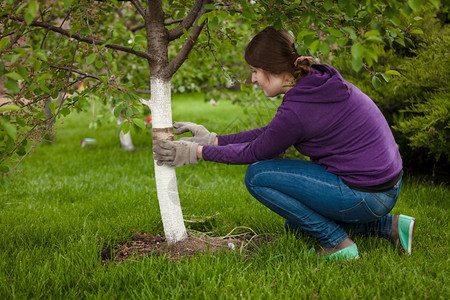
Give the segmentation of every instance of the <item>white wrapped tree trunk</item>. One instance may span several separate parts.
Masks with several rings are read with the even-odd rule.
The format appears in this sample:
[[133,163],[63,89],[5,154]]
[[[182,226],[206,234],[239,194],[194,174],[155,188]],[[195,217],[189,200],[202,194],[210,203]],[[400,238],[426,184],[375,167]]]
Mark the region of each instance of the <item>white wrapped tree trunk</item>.
[[135,149],[134,145],[133,145],[130,131],[125,134],[124,134],[122,130],[120,133],[120,138],[121,146],[124,150],[129,151],[134,151]]
[[[155,160],[155,178],[158,198],[165,235],[168,243],[175,243],[184,240],[187,236],[187,232],[184,223],[177,186],[175,167],[161,166],[157,165]],[[172,126],[171,93],[171,85],[170,80],[165,80],[157,78],[152,78],[151,83],[151,100],[143,102],[148,105],[152,114],[152,129],[153,139],[173,139]]]

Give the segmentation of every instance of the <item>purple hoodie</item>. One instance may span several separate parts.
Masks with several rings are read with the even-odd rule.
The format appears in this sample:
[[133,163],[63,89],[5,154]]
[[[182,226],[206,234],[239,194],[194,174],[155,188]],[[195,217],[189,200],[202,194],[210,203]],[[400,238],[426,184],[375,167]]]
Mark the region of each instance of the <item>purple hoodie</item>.
[[202,154],[204,160],[232,164],[247,164],[274,158],[282,153],[292,145],[301,153],[310,157],[311,161],[320,165],[349,183],[362,186],[371,186],[385,183],[397,175],[402,170],[402,160],[389,126],[384,117],[373,101],[356,87],[343,79],[337,70],[325,64],[314,64],[309,75],[299,80],[297,84],[285,94],[275,116],[267,126],[229,135],[218,136],[219,146],[204,146]]

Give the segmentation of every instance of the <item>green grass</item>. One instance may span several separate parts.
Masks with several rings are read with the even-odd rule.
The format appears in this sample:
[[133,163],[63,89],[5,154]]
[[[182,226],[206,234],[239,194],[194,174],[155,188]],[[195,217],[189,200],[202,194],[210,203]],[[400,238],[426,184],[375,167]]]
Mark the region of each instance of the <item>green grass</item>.
[[[294,236],[284,232],[282,219],[270,211],[249,195],[243,182],[246,167],[202,162],[196,166],[187,166],[177,169],[178,186],[184,215],[201,217],[216,216],[216,220],[209,229],[219,235],[225,235],[237,226],[248,226],[260,234],[269,233],[275,241],[264,245],[247,259],[232,253],[223,253],[212,256],[203,254],[183,262],[170,262],[164,257],[148,257],[117,264],[102,265],[100,251],[104,245],[115,245],[131,237],[136,231],[163,235],[154,182],[150,134],[144,132],[134,135],[135,152],[128,153],[120,149],[115,124],[107,124],[94,131],[87,128],[92,116],[88,113],[71,115],[60,124],[54,144],[41,146],[21,164],[22,174],[15,174],[7,190],[0,191],[0,299],[62,298],[67,299],[126,299],[130,298],[153,299],[230,299],[242,297],[248,299],[299,299],[319,297],[327,299],[423,299],[445,299],[450,297],[448,276],[449,262],[448,240],[449,236],[448,216],[449,192],[448,187],[432,185],[414,178],[407,178],[394,213],[403,213],[418,218],[412,256],[398,254],[387,240],[372,238],[356,238],[362,259],[349,262],[324,262],[317,258],[305,256],[304,251],[317,245],[315,240],[305,235]],[[240,108],[222,100],[217,107],[207,104],[197,95],[174,95],[174,120],[200,122],[213,131],[225,133],[223,127],[245,129],[246,121]],[[79,142],[84,137],[96,138],[99,144],[93,149],[81,148]]]

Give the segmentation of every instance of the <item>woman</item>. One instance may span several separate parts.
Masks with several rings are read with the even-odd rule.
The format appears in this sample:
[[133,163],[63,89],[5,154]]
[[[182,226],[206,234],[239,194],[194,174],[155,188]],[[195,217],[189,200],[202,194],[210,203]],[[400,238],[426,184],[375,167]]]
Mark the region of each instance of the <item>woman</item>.
[[[312,64],[312,58],[299,56],[294,47],[294,40],[287,31],[268,27],[254,37],[245,50],[245,58],[252,70],[252,83],[258,83],[267,97],[285,94],[275,116],[267,126],[235,134],[218,136],[199,125],[191,123],[174,123],[177,135],[191,130],[193,136],[175,141],[156,141],[154,146],[155,158],[159,164],[178,166],[197,163],[199,159],[230,164],[250,164],[247,170],[245,180],[249,192],[263,204],[286,219],[286,228],[291,231],[302,228],[321,242],[324,248],[318,251],[330,259],[359,258],[357,247],[347,233],[367,236],[371,235],[386,238],[404,252],[410,253],[415,223],[415,218],[402,215],[389,215],[399,196],[402,180],[402,162],[398,148],[386,120],[373,101],[356,87],[343,79],[335,68],[322,64]],[[311,161],[284,159],[274,159],[292,145],[303,154],[309,156]]]

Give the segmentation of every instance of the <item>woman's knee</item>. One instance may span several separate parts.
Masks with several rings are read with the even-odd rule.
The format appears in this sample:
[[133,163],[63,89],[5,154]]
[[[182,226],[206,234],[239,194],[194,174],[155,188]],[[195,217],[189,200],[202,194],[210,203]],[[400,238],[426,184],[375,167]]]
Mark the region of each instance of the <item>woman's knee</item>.
[[247,187],[248,190],[252,189],[252,187],[258,186],[262,183],[260,182],[258,185],[258,181],[264,181],[263,177],[265,172],[266,174],[269,169],[269,165],[271,164],[271,161],[259,161],[261,162],[256,162],[248,166],[245,176],[245,183]]
[[253,180],[255,176],[257,173],[257,169],[258,169],[256,165],[258,164],[258,162],[250,165],[248,167],[246,171],[245,178],[245,183],[247,187],[247,189],[250,189],[253,183]]

